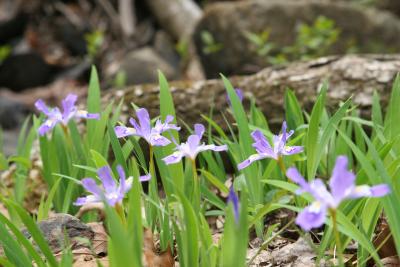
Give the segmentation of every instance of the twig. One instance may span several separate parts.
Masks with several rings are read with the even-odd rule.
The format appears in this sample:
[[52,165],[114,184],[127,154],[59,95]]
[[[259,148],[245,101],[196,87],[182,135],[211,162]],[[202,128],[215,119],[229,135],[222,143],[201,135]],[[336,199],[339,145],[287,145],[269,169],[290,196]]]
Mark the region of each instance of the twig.
[[134,0],[119,0],[119,19],[121,28],[124,35],[124,36],[128,37],[132,36],[135,32],[135,28],[136,20],[134,12]]

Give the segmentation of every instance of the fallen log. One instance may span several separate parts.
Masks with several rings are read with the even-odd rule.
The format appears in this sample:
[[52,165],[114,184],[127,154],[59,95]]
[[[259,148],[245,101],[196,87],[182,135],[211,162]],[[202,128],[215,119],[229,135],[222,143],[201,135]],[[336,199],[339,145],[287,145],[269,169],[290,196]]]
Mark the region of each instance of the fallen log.
[[[231,81],[234,86],[243,89],[246,98],[253,97],[260,108],[266,115],[270,123],[277,124],[281,122],[284,115],[283,101],[286,88],[292,88],[304,109],[309,111],[315,101],[319,89],[325,80],[329,82],[328,96],[328,106],[335,107],[341,102],[352,96],[354,103],[358,104],[364,116],[368,114],[372,103],[372,97],[374,89],[380,94],[383,104],[387,103],[390,94],[392,83],[396,75],[400,70],[400,55],[347,55],[343,56],[330,56],[304,62],[296,62],[283,66],[269,67],[254,75],[231,77]],[[225,89],[220,79],[193,82],[187,81],[170,82],[170,85],[178,117],[190,125],[201,120],[199,114],[208,114],[213,104],[214,110],[214,118],[221,126],[225,125],[220,114],[228,108]],[[123,90],[111,90],[104,95],[104,101],[109,102],[112,98],[117,101],[123,97],[127,107],[132,102],[139,106],[148,108],[151,114],[155,115],[159,113],[158,85],[151,85],[147,84],[129,87]],[[126,112],[132,117],[133,111],[129,107]]]

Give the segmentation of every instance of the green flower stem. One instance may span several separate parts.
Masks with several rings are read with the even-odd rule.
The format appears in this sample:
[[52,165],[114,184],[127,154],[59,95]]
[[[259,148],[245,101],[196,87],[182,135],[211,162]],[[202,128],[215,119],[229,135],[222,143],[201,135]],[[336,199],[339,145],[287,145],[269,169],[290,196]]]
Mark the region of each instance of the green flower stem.
[[[149,171],[151,175],[151,179],[149,185],[149,193],[150,199],[154,201],[155,203],[159,203],[158,194],[157,179],[155,171],[154,158],[154,150],[153,146],[150,145],[149,150],[149,158],[150,156],[149,163]],[[155,220],[157,217],[157,209],[153,205],[149,204],[148,208],[150,217],[148,215],[149,222],[153,230],[156,223]]]
[[201,197],[200,190],[199,178],[197,172],[196,162],[194,158],[193,160],[191,160],[192,165],[193,177],[193,185],[194,183],[193,189],[194,193],[193,194],[193,205],[196,212],[199,212],[200,210]]
[[127,224],[127,223],[124,211],[122,204],[117,203],[115,207],[115,209],[120,218],[123,225],[126,226]]
[[286,176],[286,168],[282,157],[280,155],[277,160],[278,165],[283,175]]
[[66,140],[67,143],[70,148],[74,145],[73,144],[70,133],[68,126],[67,126],[63,124],[61,124],[61,127],[64,133]]
[[343,256],[342,251],[342,247],[340,239],[340,237],[337,225],[337,217],[336,210],[334,209],[330,209],[330,213],[332,218],[333,227],[333,231],[335,236],[336,248],[336,250],[339,262],[339,266],[344,266]]

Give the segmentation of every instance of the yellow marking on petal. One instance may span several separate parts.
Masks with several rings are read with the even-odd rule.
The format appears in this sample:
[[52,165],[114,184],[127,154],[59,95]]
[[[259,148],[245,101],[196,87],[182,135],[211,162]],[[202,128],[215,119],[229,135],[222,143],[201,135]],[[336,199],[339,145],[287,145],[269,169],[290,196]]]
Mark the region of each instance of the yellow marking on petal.
[[315,213],[319,213],[321,209],[322,203],[319,201],[314,201],[310,206],[309,211]]
[[354,188],[354,192],[356,193],[363,194],[368,194],[370,193],[370,189],[369,186],[365,185],[360,185],[362,186],[357,186]]
[[78,116],[85,116],[89,113],[87,111],[83,110],[77,110],[76,113]]
[[136,129],[134,128],[127,127],[127,132],[130,134],[136,134]]

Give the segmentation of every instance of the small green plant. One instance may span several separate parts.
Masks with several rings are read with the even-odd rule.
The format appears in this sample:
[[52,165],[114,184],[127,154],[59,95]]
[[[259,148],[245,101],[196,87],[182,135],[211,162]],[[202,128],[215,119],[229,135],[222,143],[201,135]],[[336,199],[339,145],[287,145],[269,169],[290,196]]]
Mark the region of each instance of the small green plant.
[[269,42],[270,32],[270,30],[265,30],[258,34],[250,32],[245,32],[245,35],[248,40],[256,46],[256,51],[259,56],[264,57],[265,57],[271,53],[271,52],[275,47],[274,43]]
[[224,46],[220,43],[216,42],[216,41],[213,36],[210,32],[204,30],[204,31],[201,32],[201,39],[203,43],[203,47],[202,49],[203,53],[207,55],[219,52],[223,47]]
[[11,53],[11,47],[8,45],[4,45],[0,46],[0,66],[4,61]]
[[298,56],[302,59],[307,59],[321,56],[326,54],[332,46],[337,40],[340,33],[339,29],[335,28],[335,23],[334,21],[323,16],[319,16],[312,25],[308,25],[304,23],[300,24],[297,33],[297,37],[294,45],[288,48],[288,54],[294,57]]
[[258,34],[249,32],[245,33],[246,38],[252,43],[258,56],[265,57],[268,63],[273,65],[280,64],[299,59],[308,59],[322,56],[328,53],[332,46],[337,40],[340,33],[340,30],[335,27],[334,21],[323,16],[319,16],[312,25],[308,25],[302,22],[297,29],[297,33],[296,38],[293,44],[288,46],[280,47],[269,40],[270,34],[270,30],[265,30]]
[[85,34],[86,45],[87,47],[87,52],[90,59],[94,59],[100,51],[101,46],[102,47],[104,40],[104,34],[103,32],[99,30],[96,30]]
[[119,70],[116,74],[114,79],[113,82],[113,86],[116,88],[122,88],[126,86],[127,76],[125,71],[123,70]]
[[179,55],[182,60],[182,61],[186,61],[188,59],[189,55],[189,44],[188,40],[184,39],[182,39],[176,44],[175,49]]

